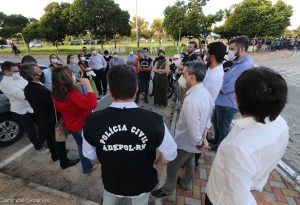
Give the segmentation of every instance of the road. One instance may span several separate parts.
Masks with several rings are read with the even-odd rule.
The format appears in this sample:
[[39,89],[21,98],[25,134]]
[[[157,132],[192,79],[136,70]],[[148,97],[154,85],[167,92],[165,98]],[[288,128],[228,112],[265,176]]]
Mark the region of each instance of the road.
[[288,101],[286,106],[282,114],[282,115],[286,120],[290,128],[290,140],[286,151],[283,158],[283,161],[290,165],[299,175],[300,173],[300,53],[298,52],[296,56],[289,57],[270,60],[260,60],[258,59],[254,62],[259,65],[271,68],[279,73],[284,77],[287,82],[289,91],[288,92]]

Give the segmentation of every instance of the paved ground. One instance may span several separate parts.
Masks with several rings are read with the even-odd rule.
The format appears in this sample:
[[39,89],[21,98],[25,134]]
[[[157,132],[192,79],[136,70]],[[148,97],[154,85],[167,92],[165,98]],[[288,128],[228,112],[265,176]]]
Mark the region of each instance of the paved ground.
[[[0,168],[0,172],[18,178],[13,180],[0,176],[0,200],[13,198],[48,199],[51,201],[44,203],[57,204],[84,204],[83,198],[100,203],[103,189],[100,170],[99,168],[89,176],[83,175],[79,164],[71,168],[65,170],[61,170],[58,163],[51,161],[50,156],[38,155],[30,146],[27,151],[20,156],[14,159],[4,167]],[[299,81],[293,81],[294,77],[300,77],[296,73],[300,71],[299,64],[299,56],[288,58],[281,58],[288,56],[289,52],[267,54],[263,53],[254,55],[257,64],[267,66],[279,71],[283,74],[289,83],[289,101],[283,115],[287,120],[291,129],[291,138],[288,149],[285,155],[285,160],[295,167],[300,166],[299,150],[299,121],[300,113],[297,109],[299,106],[299,87],[296,86]],[[151,200],[151,204],[162,204],[166,205],[173,204],[188,204],[192,205],[201,204],[204,196],[206,183],[214,156],[214,152],[210,152],[200,158],[200,166],[194,175],[193,184],[193,190],[190,192],[185,192],[178,188],[176,194],[163,201],[158,201]],[[276,201],[276,204],[300,205],[300,195],[277,171],[273,171],[265,188],[265,192]],[[0,161],[6,160],[8,157],[13,156],[21,149],[27,146],[30,143],[26,137],[22,137],[18,142],[8,147],[0,149]],[[145,105],[141,99],[140,106],[146,109],[152,110],[163,115],[167,126],[170,127],[170,121],[173,115],[171,106],[166,109],[161,107],[154,107],[151,98],[150,103]],[[68,154],[70,158],[77,156],[77,148],[71,136],[66,143],[69,150]],[[67,193],[67,195],[57,193],[52,191],[45,193],[45,188],[36,189],[31,183],[37,184]],[[110,102],[110,98],[106,97],[99,103],[99,107],[106,107]],[[42,62],[46,62],[45,58],[41,58]],[[164,174],[160,177],[163,181]],[[75,200],[74,196],[79,197]],[[161,180],[160,184],[164,183]],[[3,59],[1,55],[0,59]],[[288,71],[293,70],[293,72]]]

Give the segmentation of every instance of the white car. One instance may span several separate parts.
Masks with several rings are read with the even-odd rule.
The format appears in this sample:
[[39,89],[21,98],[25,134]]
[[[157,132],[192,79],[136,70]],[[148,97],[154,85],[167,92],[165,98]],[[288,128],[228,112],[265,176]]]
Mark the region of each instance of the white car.
[[29,45],[29,47],[33,48],[34,47],[41,47],[43,46],[39,43],[35,42],[30,42]]

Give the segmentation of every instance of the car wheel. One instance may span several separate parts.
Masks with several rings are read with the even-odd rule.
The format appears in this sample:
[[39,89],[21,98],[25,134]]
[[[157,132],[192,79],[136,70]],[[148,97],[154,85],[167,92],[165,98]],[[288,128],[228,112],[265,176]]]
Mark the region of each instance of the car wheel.
[[10,115],[8,114],[9,115],[0,116],[0,146],[7,146],[14,143],[15,142],[21,137],[23,132],[21,124],[15,119]]

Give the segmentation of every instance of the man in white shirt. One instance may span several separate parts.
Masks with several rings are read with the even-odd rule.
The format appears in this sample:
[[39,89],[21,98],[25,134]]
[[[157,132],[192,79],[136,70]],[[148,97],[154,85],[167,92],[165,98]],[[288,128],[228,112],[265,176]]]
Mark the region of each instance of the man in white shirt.
[[[217,97],[221,89],[223,82],[224,73],[223,68],[223,64],[222,64],[224,57],[226,53],[226,46],[221,42],[215,42],[211,43],[207,46],[206,59],[208,69],[206,72],[205,79],[204,77],[203,83],[204,87],[208,90],[212,98],[214,104]],[[195,154],[195,167],[199,166],[198,165],[198,161],[200,157],[200,154]],[[206,127],[207,129],[205,133],[207,133],[207,131],[211,126],[211,122],[209,119],[209,122]]]
[[[160,198],[166,196],[171,195],[176,187],[176,183],[186,191],[190,190],[192,178],[194,170],[194,153],[199,153],[207,149],[208,144],[205,137],[204,132],[212,111],[213,103],[211,96],[205,87],[204,87],[202,82],[205,76],[206,66],[198,62],[188,62],[184,68],[182,74],[186,82],[187,92],[182,107],[179,119],[177,123],[174,137],[178,148],[177,153],[177,158],[168,165],[167,170],[167,180],[163,187],[152,192],[151,195],[157,198]],[[179,170],[183,165],[185,169],[185,173],[182,179],[178,179]]]
[[89,66],[90,67],[93,69],[96,75],[95,79],[94,79],[99,95],[103,94],[104,95],[106,94],[107,90],[107,85],[106,74],[105,70],[107,66],[107,63],[103,56],[99,54],[98,53],[96,48],[93,48],[92,51],[92,56],[90,57]]
[[[149,197],[150,193],[156,185],[158,180],[157,172],[166,164],[176,158],[177,152],[177,147],[172,136],[163,121],[162,116],[156,113],[139,108],[133,101],[134,96],[137,91],[137,75],[128,65],[116,65],[109,69],[108,73],[109,91],[113,101],[110,107],[101,111],[94,112],[86,121],[84,131],[83,152],[84,156],[90,159],[94,164],[101,162],[102,178],[104,186],[103,201],[103,205],[110,205],[115,204],[116,200],[120,198],[128,198],[132,200],[132,205],[148,205]],[[156,160],[156,152],[158,150],[163,154]]]
[[212,166],[207,186],[206,205],[252,205],[261,204],[265,201],[264,197],[259,197],[268,179],[269,174],[276,166],[282,157],[286,149],[289,139],[289,129],[286,122],[280,115],[287,101],[287,86],[286,82],[281,75],[270,69],[261,67],[245,71],[237,80],[235,86],[236,98],[239,110],[242,116],[228,135],[221,143]]
[[18,66],[11,62],[7,61],[0,65],[4,75],[0,84],[0,89],[6,96],[10,102],[10,110],[13,117],[20,121],[28,137],[34,146],[38,153],[44,154],[48,154],[49,150],[43,146],[45,139],[38,138],[37,134],[34,121],[33,110],[26,99],[25,100],[24,89],[28,83],[25,79],[20,76]]

